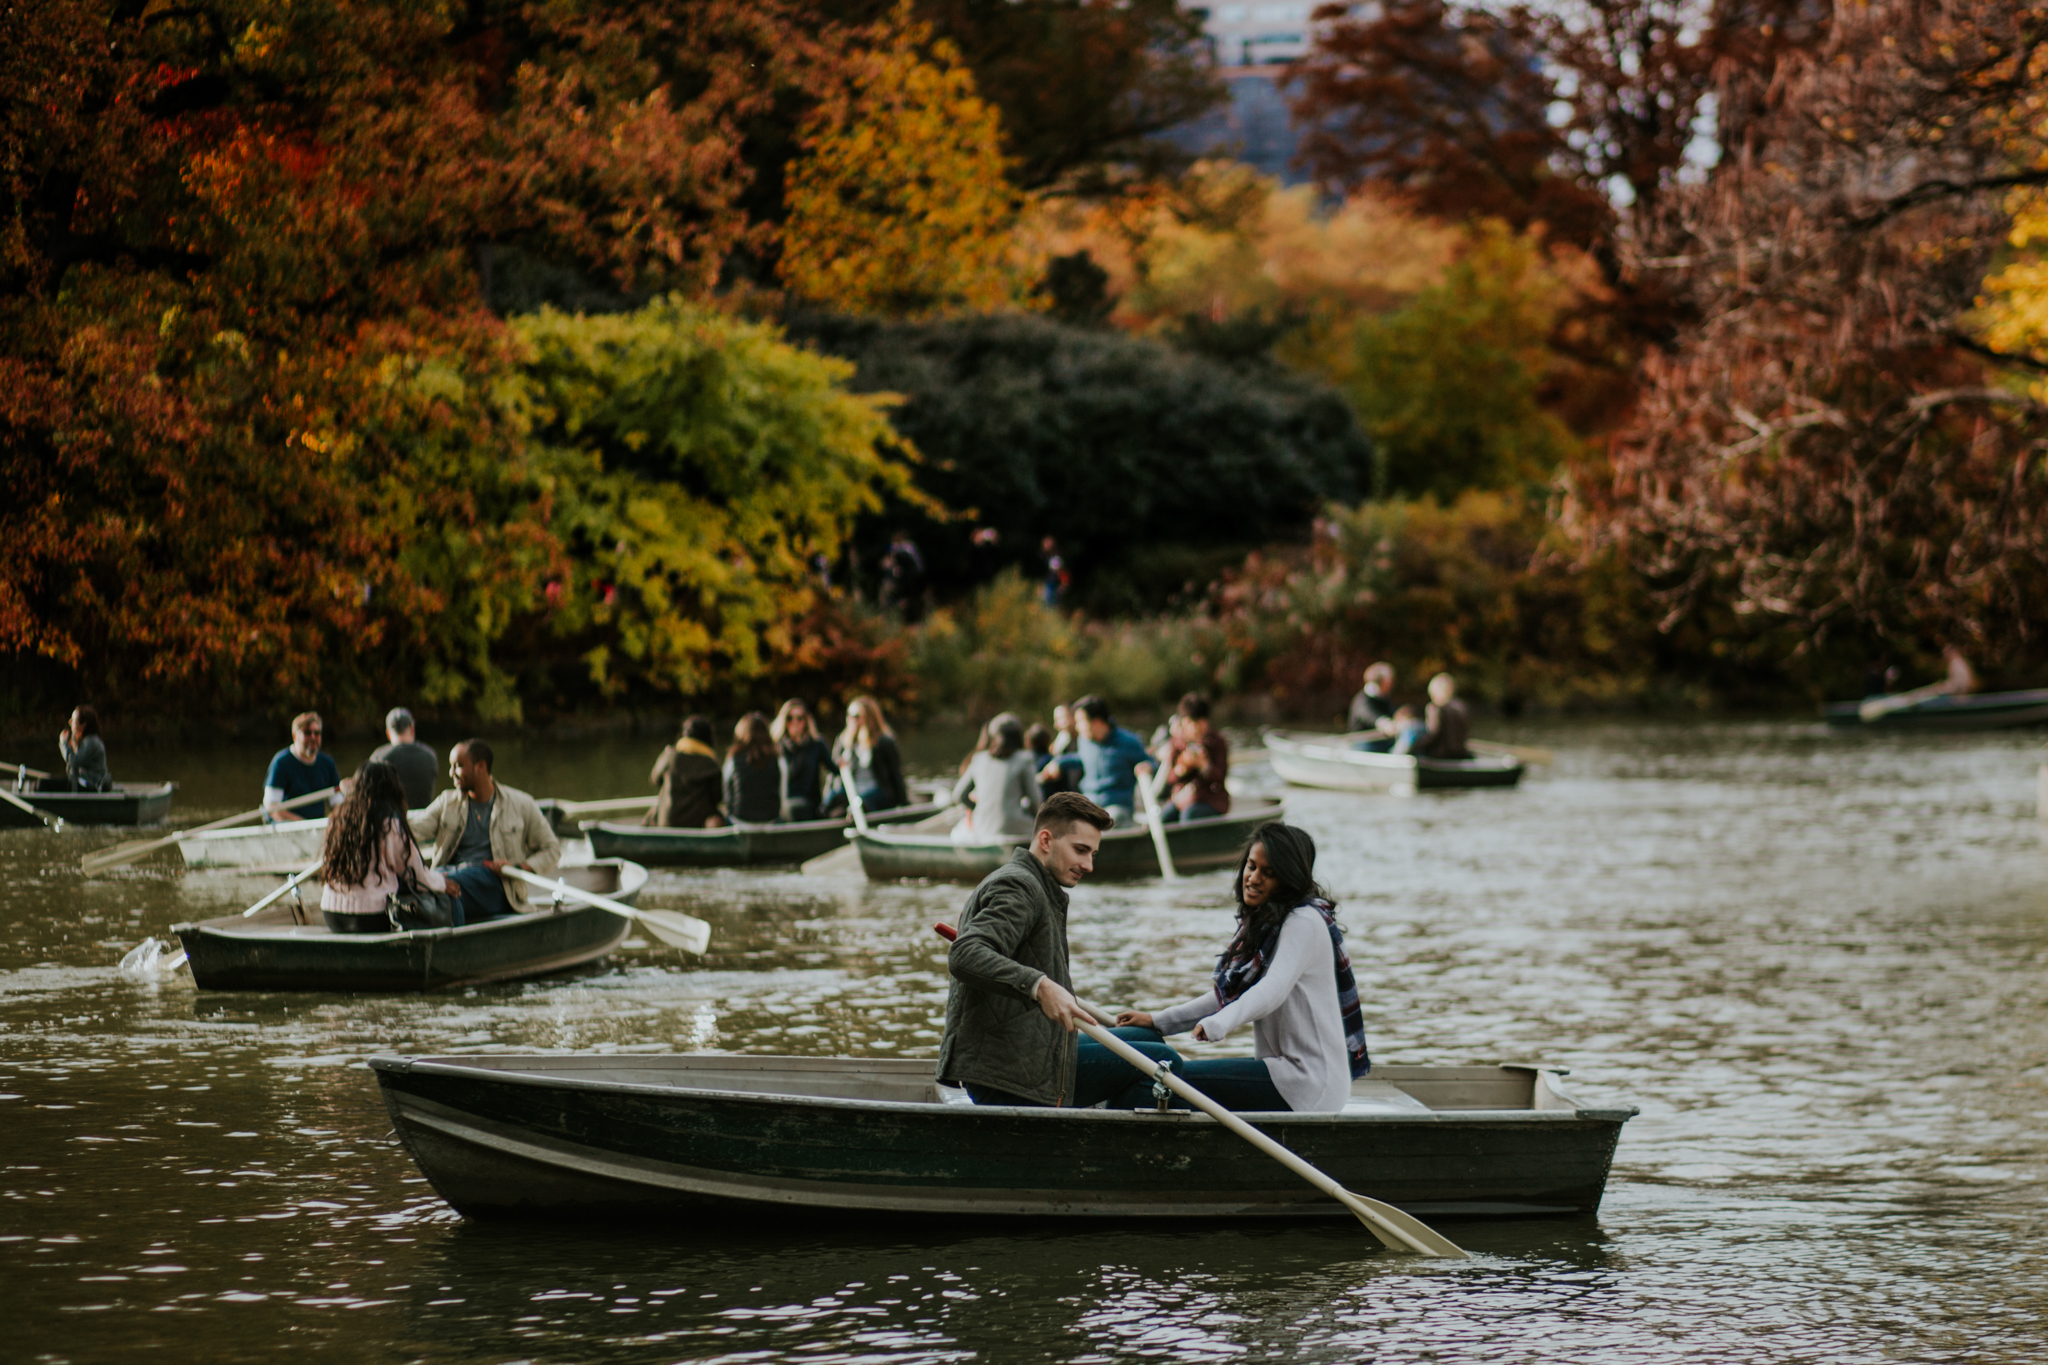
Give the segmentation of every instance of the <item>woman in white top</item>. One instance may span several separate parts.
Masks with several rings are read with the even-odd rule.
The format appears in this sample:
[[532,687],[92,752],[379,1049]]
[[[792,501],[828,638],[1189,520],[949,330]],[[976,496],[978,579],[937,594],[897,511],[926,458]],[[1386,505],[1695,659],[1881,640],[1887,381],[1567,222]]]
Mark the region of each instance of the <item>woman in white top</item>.
[[954,827],[953,836],[957,842],[992,842],[1011,837],[1023,842],[1031,837],[1040,800],[1035,757],[1025,744],[1023,722],[1011,712],[993,717],[984,730],[984,747],[973,754],[953,793],[955,802],[964,801],[971,790],[974,809]]
[[377,759],[362,765],[350,792],[328,822],[323,852],[321,910],[361,917],[374,928],[388,930],[387,910],[390,896],[399,889],[402,873],[417,887],[459,894],[459,887],[426,865],[406,826],[408,799],[395,767]]
[[1116,1019],[1120,1027],[1153,1029],[1162,1036],[1193,1029],[1196,1040],[1221,1041],[1244,1023],[1253,1025],[1254,1057],[1187,1061],[1179,1069],[1185,1080],[1231,1110],[1333,1112],[1345,1106],[1353,1079],[1370,1068],[1357,992],[1331,901],[1314,879],[1315,844],[1304,830],[1272,821],[1254,831],[1234,889],[1239,905],[1239,929],[1220,958],[1212,989],[1181,1004],[1151,1013],[1130,1010]]

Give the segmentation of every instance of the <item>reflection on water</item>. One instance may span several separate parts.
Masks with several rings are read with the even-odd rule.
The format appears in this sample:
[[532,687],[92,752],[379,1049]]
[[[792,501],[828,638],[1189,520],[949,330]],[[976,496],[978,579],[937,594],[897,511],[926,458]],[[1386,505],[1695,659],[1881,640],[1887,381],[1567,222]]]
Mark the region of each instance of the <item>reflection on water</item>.
[[[2048,861],[2032,808],[2036,737],[1840,738],[1802,725],[1531,727],[1561,758],[1518,791],[1412,799],[1290,792],[1351,932],[1376,1058],[1391,1062],[1543,1060],[1571,1067],[1586,1099],[1638,1105],[1600,1219],[1455,1225],[1478,1260],[1451,1267],[1393,1258],[1352,1226],[1187,1229],[873,1225],[778,1234],[719,1221],[630,1230],[465,1224],[440,1205],[396,1146],[360,1058],[372,1052],[610,1049],[931,1056],[946,983],[932,920],[955,915],[962,889],[807,879],[790,873],[657,873],[644,903],[687,909],[715,925],[708,957],[643,945],[581,973],[424,998],[226,994],[122,980],[114,963],[145,934],[245,904],[274,881],[151,863],[85,882],[74,858],[116,832],[0,833],[0,1249],[28,1358],[84,1361],[166,1346],[222,1360],[273,1358],[280,1345],[345,1358],[443,1360],[1225,1360],[1838,1361],[2039,1359],[2048,1279],[2038,1247],[2048,1106]],[[1225,873],[1180,883],[1082,887],[1073,926],[1079,984],[1095,999],[1155,1006],[1200,990],[1227,925]],[[586,798],[639,789],[646,744],[501,745],[506,779],[536,793]],[[204,819],[248,806],[266,749],[120,754],[122,773],[179,777],[181,818]]]

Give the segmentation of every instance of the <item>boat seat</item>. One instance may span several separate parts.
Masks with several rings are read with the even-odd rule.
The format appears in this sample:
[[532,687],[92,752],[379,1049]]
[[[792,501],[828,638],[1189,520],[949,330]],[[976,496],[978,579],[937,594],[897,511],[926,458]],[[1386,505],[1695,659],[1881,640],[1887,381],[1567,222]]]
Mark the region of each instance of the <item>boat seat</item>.
[[1427,1105],[1388,1081],[1367,1077],[1352,1081],[1351,1095],[1342,1112],[1349,1113],[1365,1113],[1399,1111],[1432,1113]]

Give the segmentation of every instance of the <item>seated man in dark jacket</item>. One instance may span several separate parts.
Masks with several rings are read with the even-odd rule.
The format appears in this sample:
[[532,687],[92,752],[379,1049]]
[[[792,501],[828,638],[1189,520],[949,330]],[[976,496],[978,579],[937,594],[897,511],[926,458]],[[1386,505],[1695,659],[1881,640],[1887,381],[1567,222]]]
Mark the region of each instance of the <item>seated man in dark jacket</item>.
[[[1115,1109],[1152,1106],[1151,1080],[1092,1040],[1076,1041],[1076,1022],[1092,1020],[1071,994],[1066,937],[1068,890],[1091,871],[1102,833],[1114,822],[1100,806],[1076,793],[1058,793],[1041,805],[1031,844],[982,881],[965,903],[948,963],[953,978],[937,1074],[942,1083],[964,1087],[976,1104],[1042,1107],[1087,1107],[1107,1101]],[[1148,1056],[1180,1069],[1180,1057],[1152,1030],[1116,1030]]]

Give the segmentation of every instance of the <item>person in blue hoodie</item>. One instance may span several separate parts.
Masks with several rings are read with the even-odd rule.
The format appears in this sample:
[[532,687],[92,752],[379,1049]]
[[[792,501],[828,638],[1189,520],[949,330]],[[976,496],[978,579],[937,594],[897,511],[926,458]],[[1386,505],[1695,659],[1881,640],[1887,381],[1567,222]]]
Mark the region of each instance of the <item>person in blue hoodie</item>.
[[1077,748],[1084,767],[1079,791],[1114,816],[1118,826],[1129,826],[1138,802],[1137,782],[1150,779],[1154,763],[1139,737],[1115,723],[1108,704],[1100,698],[1091,695],[1074,704],[1079,713],[1080,735]]

